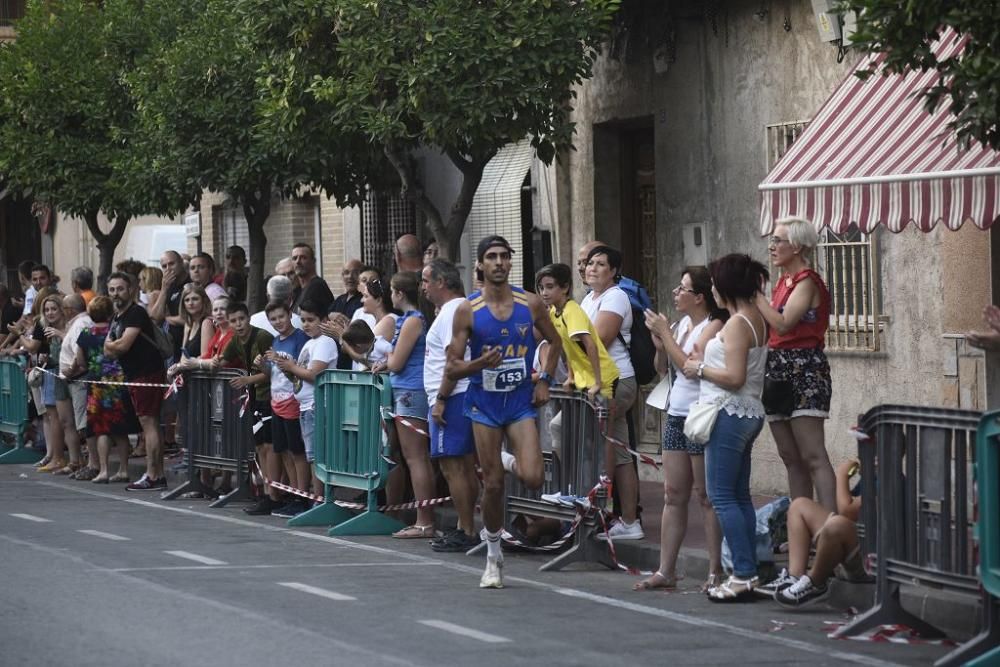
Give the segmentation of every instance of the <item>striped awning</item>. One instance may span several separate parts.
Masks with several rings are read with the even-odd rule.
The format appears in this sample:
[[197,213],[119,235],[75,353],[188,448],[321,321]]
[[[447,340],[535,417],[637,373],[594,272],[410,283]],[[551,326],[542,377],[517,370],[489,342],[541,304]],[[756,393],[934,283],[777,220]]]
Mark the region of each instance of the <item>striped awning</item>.
[[[939,83],[936,70],[884,77],[879,73],[862,82],[851,72],[761,184],[760,234],[769,235],[776,219],[788,216],[803,217],[842,233],[853,222],[866,233],[881,223],[895,233],[912,223],[927,232],[941,222],[953,230],[970,221],[985,230],[1000,216],[1000,154],[975,142],[968,150],[960,149],[948,124],[953,118],[948,112],[949,100],[945,100],[932,115],[927,113],[918,92]],[[949,28],[933,46],[938,58],[960,57],[966,40]],[[863,58],[854,71],[883,62],[884,53]]]

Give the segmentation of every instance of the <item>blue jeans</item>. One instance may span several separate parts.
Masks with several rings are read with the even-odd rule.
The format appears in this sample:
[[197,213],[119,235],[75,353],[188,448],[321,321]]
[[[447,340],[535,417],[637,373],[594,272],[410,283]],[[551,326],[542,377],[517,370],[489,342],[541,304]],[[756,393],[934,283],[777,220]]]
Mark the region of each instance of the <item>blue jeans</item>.
[[753,443],[763,427],[764,418],[743,418],[729,415],[723,408],[719,414],[710,438],[705,447],[705,466],[707,491],[732,554],[734,575],[740,578],[749,578],[756,575],[757,569],[755,546],[756,516],[750,493],[751,452]]

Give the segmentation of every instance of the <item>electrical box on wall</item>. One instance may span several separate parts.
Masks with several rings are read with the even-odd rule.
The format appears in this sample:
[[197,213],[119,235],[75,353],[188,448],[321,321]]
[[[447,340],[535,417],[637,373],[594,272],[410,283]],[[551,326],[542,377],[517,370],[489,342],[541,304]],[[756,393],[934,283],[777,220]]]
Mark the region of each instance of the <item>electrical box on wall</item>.
[[840,19],[836,9],[834,0],[812,0],[812,6],[821,40],[826,42],[835,41],[841,39]]
[[845,47],[852,45],[853,37],[857,29],[857,13],[854,11],[846,11],[842,17],[842,45]]
[[707,266],[709,257],[707,241],[707,223],[689,223],[682,226],[683,257],[685,266]]

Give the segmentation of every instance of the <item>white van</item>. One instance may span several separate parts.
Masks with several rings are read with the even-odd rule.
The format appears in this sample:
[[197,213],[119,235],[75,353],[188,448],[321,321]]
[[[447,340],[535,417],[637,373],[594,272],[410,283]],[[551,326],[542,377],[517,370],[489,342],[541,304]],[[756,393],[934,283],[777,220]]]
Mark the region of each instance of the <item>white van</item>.
[[136,259],[150,266],[158,267],[160,263],[160,258],[165,251],[174,250],[182,253],[186,252],[188,243],[185,226],[181,224],[168,224],[164,225],[133,225],[128,228],[123,259]]

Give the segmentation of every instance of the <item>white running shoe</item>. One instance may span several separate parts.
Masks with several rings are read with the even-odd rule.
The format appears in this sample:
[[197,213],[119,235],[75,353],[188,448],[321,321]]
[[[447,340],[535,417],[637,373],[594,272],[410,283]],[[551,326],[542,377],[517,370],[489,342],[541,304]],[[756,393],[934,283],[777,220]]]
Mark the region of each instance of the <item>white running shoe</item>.
[[505,450],[501,450],[500,454],[502,465],[505,471],[511,473],[515,473],[516,457]]
[[628,524],[623,521],[617,521],[608,529],[607,533],[600,533],[595,536],[599,540],[605,541],[610,537],[613,541],[624,540],[640,540],[644,539],[644,532],[639,521],[637,520],[631,524]]
[[778,592],[792,585],[798,581],[798,578],[790,575],[787,569],[783,568],[775,579],[764,585],[754,588],[754,593],[759,597],[773,599]]
[[779,604],[789,608],[801,608],[827,599],[830,595],[829,586],[825,583],[818,585],[813,582],[808,575],[803,575],[796,583],[775,593],[774,598]]
[[502,573],[503,563],[503,559],[495,559],[487,557],[487,561],[485,570],[481,578],[479,588],[489,588],[500,589],[504,587]]

